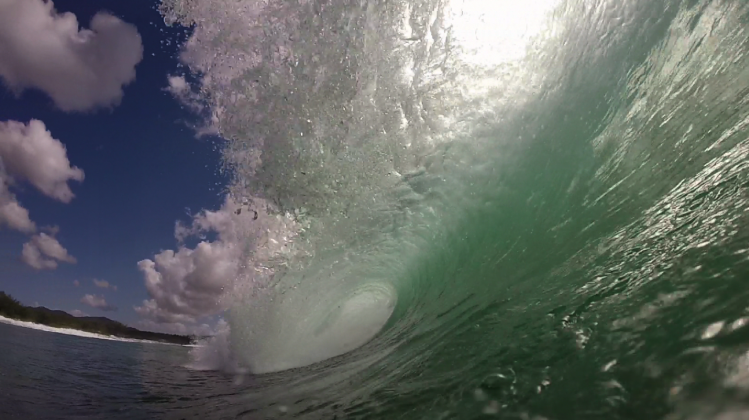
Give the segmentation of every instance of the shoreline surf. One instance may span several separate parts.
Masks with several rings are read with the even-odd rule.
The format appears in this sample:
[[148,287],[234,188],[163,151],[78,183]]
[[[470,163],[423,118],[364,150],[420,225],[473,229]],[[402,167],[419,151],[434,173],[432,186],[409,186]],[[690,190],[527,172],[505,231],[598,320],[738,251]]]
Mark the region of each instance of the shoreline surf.
[[146,340],[132,339],[114,336],[110,336],[74,329],[53,327],[42,324],[8,318],[0,315],[0,322],[5,324],[47,332],[55,333],[86,338],[90,338],[114,341],[136,343],[162,344],[167,345],[172,345],[186,347],[195,347],[194,344],[185,345],[173,343]]

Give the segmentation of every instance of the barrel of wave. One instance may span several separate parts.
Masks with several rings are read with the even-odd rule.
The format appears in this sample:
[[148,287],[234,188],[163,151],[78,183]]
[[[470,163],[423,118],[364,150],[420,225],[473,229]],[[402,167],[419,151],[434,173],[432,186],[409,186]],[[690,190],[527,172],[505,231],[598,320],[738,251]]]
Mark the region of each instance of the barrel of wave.
[[309,281],[294,288],[268,296],[246,300],[230,310],[231,338],[232,352],[238,360],[256,374],[280,371],[309,365],[350,352],[364,345],[379,333],[389,320],[397,302],[397,292],[391,284],[383,282],[372,282],[355,285],[339,284],[322,284]]

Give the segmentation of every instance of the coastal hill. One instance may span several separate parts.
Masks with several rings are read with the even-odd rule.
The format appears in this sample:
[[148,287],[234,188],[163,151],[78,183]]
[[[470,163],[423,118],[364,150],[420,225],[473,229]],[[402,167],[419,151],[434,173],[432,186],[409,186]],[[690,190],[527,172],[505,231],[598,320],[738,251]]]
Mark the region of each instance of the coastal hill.
[[54,310],[43,307],[30,307],[22,304],[10,295],[0,291],[0,315],[12,319],[46,325],[52,327],[74,329],[102,335],[106,335],[130,339],[147,340],[157,342],[187,345],[193,341],[192,337],[185,336],[142,331],[105,317],[76,317],[60,310]]

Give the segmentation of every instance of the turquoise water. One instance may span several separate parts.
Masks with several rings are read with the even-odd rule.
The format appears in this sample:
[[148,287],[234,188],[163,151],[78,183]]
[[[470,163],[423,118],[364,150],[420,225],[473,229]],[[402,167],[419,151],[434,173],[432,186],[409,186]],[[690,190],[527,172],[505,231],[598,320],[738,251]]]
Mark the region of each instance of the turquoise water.
[[268,1],[164,0],[166,20],[194,26],[182,57],[201,84],[199,101],[210,125],[226,138],[225,165],[235,179],[229,190],[234,201],[257,208],[260,216],[241,236],[245,251],[242,272],[230,293],[229,330],[183,363],[206,369],[206,378],[190,397],[204,402],[179,411],[203,418],[422,419],[714,419],[749,419],[749,311],[749,160],[749,64],[749,6],[743,1],[437,1]]
[[294,380],[266,391],[284,401],[287,415],[316,418],[575,418],[714,418],[743,408],[747,395],[747,312],[749,139],[747,4],[739,1],[542,1],[530,3],[483,1],[216,2],[164,1],[166,18],[195,25],[182,57],[202,82],[202,98],[212,111],[210,124],[228,139],[223,157],[235,180],[230,190],[236,201],[265,208],[260,216],[279,221],[260,234],[247,238],[246,271],[237,281],[224,343],[233,362],[256,374],[293,372]]

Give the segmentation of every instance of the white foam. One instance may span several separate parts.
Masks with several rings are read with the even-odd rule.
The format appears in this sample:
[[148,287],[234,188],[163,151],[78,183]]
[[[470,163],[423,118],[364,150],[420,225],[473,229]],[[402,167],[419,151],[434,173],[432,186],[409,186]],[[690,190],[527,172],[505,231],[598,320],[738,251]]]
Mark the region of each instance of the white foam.
[[157,344],[174,344],[145,340],[131,339],[105,335],[97,334],[79,330],[66,328],[58,328],[26,321],[20,321],[0,316],[0,322],[11,325],[42,331],[68,335],[81,337],[124,342],[150,343]]
[[245,373],[245,369],[241,368],[232,353],[229,345],[230,331],[229,325],[223,319],[218,322],[216,328],[216,335],[199,341],[190,351],[191,362],[184,367],[195,370],[219,370],[232,373]]

